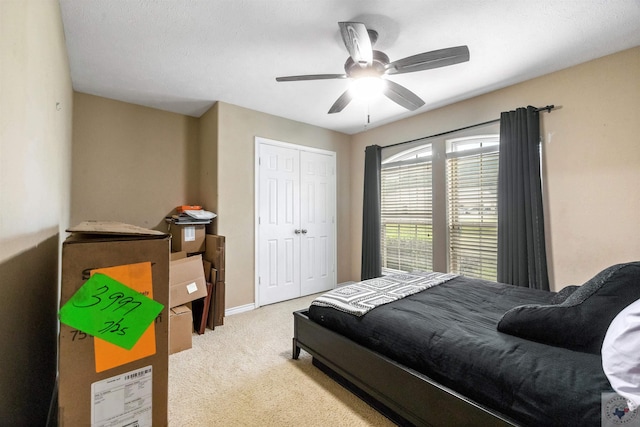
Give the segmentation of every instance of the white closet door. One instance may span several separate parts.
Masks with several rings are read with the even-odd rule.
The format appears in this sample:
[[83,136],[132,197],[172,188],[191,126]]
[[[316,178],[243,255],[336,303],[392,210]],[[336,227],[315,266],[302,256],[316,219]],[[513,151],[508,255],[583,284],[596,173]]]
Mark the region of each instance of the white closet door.
[[260,304],[263,305],[294,298],[300,297],[300,234],[295,233],[299,228],[300,187],[299,152],[295,150],[266,144],[260,144],[259,244],[258,248],[259,270]]
[[275,142],[271,144],[258,140],[258,176],[256,181],[258,222],[256,239],[257,297],[260,306],[332,289],[336,283],[335,260],[335,212],[336,208],[335,169],[335,154],[308,150],[300,146]]
[[301,295],[307,295],[332,289],[335,285],[334,274],[334,256],[335,240],[334,231],[335,197],[332,192],[335,187],[335,158],[331,155],[301,151],[301,197],[300,222],[302,231],[301,240]]

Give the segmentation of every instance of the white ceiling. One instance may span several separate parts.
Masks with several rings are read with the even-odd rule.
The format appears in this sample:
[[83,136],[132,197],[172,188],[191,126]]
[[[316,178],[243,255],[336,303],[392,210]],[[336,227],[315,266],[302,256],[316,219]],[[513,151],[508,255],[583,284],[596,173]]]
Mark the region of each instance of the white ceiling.
[[[76,91],[198,117],[219,101],[350,134],[391,122],[632,47],[640,45],[640,0],[316,0],[60,0],[73,86]],[[328,115],[327,111],[347,87],[348,80],[325,80],[290,82],[276,82],[274,77],[305,74],[340,74],[348,54],[339,34],[338,21],[359,21],[380,33],[375,49],[385,52],[392,61],[426,51],[461,45],[469,46],[471,61],[447,67],[389,77],[423,98],[425,105],[412,113],[383,97],[369,102],[353,101],[341,113]]]

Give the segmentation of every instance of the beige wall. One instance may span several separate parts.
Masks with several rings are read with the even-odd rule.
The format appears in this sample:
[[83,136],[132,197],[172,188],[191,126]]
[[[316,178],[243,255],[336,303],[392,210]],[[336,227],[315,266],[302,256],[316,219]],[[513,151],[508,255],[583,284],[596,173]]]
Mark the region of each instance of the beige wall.
[[54,0],[0,0],[0,289],[4,303],[0,316],[0,425],[24,426],[45,425],[56,377],[57,327],[60,239],[69,223],[72,91],[62,25],[58,2]]
[[161,220],[177,206],[185,203],[200,204],[219,215],[215,223],[217,233],[227,237],[226,275],[226,308],[233,308],[254,303],[254,138],[258,136],[337,152],[338,216],[338,246],[338,281],[348,280],[350,243],[348,239],[350,163],[349,136],[223,103],[217,103],[204,115],[198,119],[85,94],[74,93],[73,157],[71,223],[94,219],[120,221],[151,228],[167,229]]
[[349,167],[351,163],[348,135],[219,102],[216,107],[218,112],[217,179],[217,220],[218,233],[226,236],[226,308],[239,307],[254,303],[255,292],[254,231],[254,197],[254,161],[255,136],[327,150],[336,152],[337,188],[337,282],[348,280],[350,265],[351,242],[349,238],[350,220],[349,210],[351,173]]
[[[219,103],[215,103],[204,115],[200,116],[199,129],[200,163],[200,193],[202,206],[209,211],[218,212],[218,117]],[[207,230],[211,233],[217,233],[217,220],[213,220],[213,226]]]
[[163,218],[173,212],[177,205],[199,203],[198,128],[198,119],[177,114],[80,93],[74,93],[73,155],[71,219],[72,224],[87,220],[104,220],[124,222],[148,228],[168,230]]
[[553,289],[557,290],[569,284],[580,284],[605,267],[615,263],[640,259],[640,193],[638,186],[640,179],[640,47],[638,47],[439,109],[355,135],[352,140],[351,223],[352,252],[351,277],[358,278],[360,269],[362,194],[364,147],[374,144],[384,146],[498,118],[501,112],[528,105],[541,106],[554,103],[560,109],[541,115],[543,141],[543,175],[545,198],[547,244],[550,280]]

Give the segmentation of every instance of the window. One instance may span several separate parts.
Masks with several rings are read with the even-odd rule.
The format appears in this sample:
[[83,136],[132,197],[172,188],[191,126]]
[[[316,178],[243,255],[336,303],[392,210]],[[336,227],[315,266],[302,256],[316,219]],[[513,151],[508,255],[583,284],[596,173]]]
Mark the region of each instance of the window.
[[491,280],[497,280],[497,220],[498,146],[499,142],[497,134],[458,139],[448,141],[447,166],[448,235],[449,249],[449,271],[469,276]]
[[[445,140],[426,142],[389,157],[382,162],[381,181],[381,241],[383,274],[399,271],[424,270],[434,270],[434,252],[436,256],[435,269],[490,280],[497,280],[497,190],[499,135],[493,133]],[[439,241],[434,249],[434,235]],[[434,194],[439,194],[438,198],[434,199]]]
[[415,269],[433,270],[432,261],[432,170],[430,145],[418,151],[404,152],[402,156],[394,156],[383,162],[381,173],[381,241],[383,274],[398,271],[410,271]]

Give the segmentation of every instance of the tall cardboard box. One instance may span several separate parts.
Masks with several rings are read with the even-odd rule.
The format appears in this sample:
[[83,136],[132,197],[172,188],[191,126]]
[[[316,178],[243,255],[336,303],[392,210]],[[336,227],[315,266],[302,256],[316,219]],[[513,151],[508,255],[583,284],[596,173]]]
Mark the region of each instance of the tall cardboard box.
[[[58,425],[62,427],[100,425],[168,426],[167,404],[168,394],[169,267],[170,240],[168,234],[119,223],[89,222],[69,229],[73,234],[64,241],[62,251],[62,281],[60,307],[64,305],[89,278],[92,270],[110,267],[125,269],[132,265],[144,263],[146,271],[151,270],[152,299],[165,306],[152,324],[156,342],[145,347],[146,356],[138,358],[127,353],[117,363],[106,357],[98,339],[61,323],[59,339],[59,391]],[[98,360],[106,360],[107,364],[116,364],[107,368],[98,366]],[[103,424],[106,418],[111,418],[110,424]]]
[[211,262],[213,267],[217,270],[217,277],[216,281],[220,282],[225,282],[226,277],[225,270],[225,236],[207,234],[205,237],[205,252],[203,255],[203,259]]
[[215,280],[212,284],[214,293],[212,301],[210,305],[207,322],[207,327],[214,330],[216,326],[220,326],[224,324],[225,302],[225,280],[226,276],[225,271],[225,236],[207,234],[205,239],[206,243],[205,253],[202,258],[212,263],[213,267],[216,271]]

